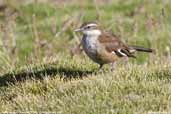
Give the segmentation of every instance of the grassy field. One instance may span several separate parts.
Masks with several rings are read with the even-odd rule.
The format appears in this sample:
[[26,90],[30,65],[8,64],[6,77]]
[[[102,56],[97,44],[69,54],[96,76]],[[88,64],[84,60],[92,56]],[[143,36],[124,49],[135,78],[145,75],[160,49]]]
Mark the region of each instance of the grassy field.
[[[171,36],[171,8],[169,0],[119,0],[86,0],[81,2],[78,0],[65,1],[57,0],[7,0],[0,4],[0,37],[1,35],[0,44],[0,112],[9,111],[27,111],[31,112],[50,111],[59,113],[88,114],[103,114],[107,113],[130,114],[134,113],[139,114],[146,114],[152,112],[171,112]],[[129,44],[145,46],[155,49],[156,53],[152,54],[136,53],[137,59],[130,59],[128,63],[119,60],[114,71],[110,71],[110,66],[106,65],[102,71],[97,71],[98,65],[92,62],[84,53],[71,57],[70,53],[70,49],[81,40],[81,35],[72,31],[86,21],[97,21],[106,30],[111,31],[121,37],[123,41]]]

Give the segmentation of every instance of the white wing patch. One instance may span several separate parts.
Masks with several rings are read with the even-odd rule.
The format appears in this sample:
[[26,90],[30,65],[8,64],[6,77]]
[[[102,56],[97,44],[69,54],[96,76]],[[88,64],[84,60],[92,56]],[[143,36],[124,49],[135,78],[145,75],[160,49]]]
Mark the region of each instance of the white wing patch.
[[134,49],[128,50],[132,53],[136,51],[135,49]]
[[128,56],[126,54],[121,51],[121,49],[116,50],[122,55],[124,56]]
[[112,53],[113,54],[115,55],[116,54],[113,50]]

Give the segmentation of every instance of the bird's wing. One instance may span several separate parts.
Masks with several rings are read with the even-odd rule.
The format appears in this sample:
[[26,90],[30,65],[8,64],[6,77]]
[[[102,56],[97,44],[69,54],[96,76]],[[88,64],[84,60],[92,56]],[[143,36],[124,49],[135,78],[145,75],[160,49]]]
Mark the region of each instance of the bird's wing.
[[99,41],[103,46],[105,46],[106,51],[110,52],[111,53],[115,53],[117,56],[122,57],[132,57],[136,58],[135,57],[130,51],[129,47],[118,38],[118,36],[108,33],[105,33],[101,35],[100,34]]

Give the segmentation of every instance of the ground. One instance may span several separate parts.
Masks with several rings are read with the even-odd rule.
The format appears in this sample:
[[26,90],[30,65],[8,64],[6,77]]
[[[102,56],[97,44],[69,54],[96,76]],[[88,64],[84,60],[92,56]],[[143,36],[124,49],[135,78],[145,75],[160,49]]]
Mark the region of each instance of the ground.
[[[150,0],[129,0],[125,1],[121,0],[87,0],[83,1],[75,0],[68,1],[54,0],[7,0],[0,3],[0,21],[1,29],[0,36],[1,36],[0,45],[0,111],[18,111],[23,112],[27,111],[31,112],[50,111],[60,113],[71,113],[78,114],[83,113],[87,114],[104,113],[133,114],[131,113],[143,114],[155,112],[171,112],[171,61],[171,31],[171,18],[170,11],[171,13],[170,1]],[[81,34],[74,33],[73,30],[86,21],[96,21],[106,30],[110,31],[119,36],[126,43],[134,45],[138,45],[155,49],[155,53],[150,54],[142,53],[136,53],[137,59],[131,59],[127,62],[121,60],[118,61],[114,71],[110,71],[110,66],[106,64],[101,71],[97,71],[98,65],[94,63],[83,53],[76,55],[72,57],[70,51],[74,45],[78,44],[81,38]]]

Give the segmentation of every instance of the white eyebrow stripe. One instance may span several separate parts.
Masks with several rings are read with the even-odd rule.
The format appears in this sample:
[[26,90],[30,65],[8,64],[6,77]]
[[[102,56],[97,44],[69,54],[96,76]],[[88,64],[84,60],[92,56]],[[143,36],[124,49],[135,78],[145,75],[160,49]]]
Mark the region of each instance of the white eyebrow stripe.
[[97,26],[97,24],[93,23],[88,24],[86,27],[89,26]]

